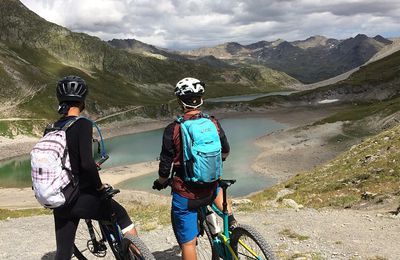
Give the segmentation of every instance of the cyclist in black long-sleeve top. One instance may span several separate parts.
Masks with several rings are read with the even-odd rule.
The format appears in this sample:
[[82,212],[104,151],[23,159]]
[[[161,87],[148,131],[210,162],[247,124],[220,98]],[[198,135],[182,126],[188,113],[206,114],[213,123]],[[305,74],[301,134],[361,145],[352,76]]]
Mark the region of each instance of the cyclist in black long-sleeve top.
[[[79,118],[73,125],[69,127],[66,133],[68,152],[73,176],[77,177],[80,192],[78,197],[74,203],[69,204],[64,207],[54,209],[53,214],[54,216],[57,248],[55,260],[71,259],[76,230],[80,219],[87,219],[108,220],[110,213],[107,204],[100,199],[103,190],[106,186],[101,181],[92,153],[93,127],[91,122],[84,118]],[[57,85],[57,96],[59,103],[59,113],[63,115],[54,125],[57,127],[62,127],[70,120],[80,115],[85,106],[85,99],[88,92],[87,86],[84,80],[75,76],[68,76],[59,81]],[[111,200],[112,206],[116,214],[117,220],[121,228],[123,233],[129,232],[135,235],[137,234],[133,223],[124,208],[114,200]]]

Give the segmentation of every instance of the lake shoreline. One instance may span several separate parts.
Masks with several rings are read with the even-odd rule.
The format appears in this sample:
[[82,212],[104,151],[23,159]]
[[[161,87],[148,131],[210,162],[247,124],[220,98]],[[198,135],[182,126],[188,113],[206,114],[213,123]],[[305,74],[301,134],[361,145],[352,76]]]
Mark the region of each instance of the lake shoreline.
[[[214,115],[219,119],[228,118],[236,118],[257,117],[268,118],[289,125],[288,129],[276,131],[258,138],[255,142],[256,145],[263,148],[255,161],[251,163],[252,169],[257,173],[271,176],[278,179],[278,182],[294,174],[300,170],[298,161],[294,160],[290,162],[282,163],[287,155],[279,152],[275,154],[280,149],[286,149],[290,153],[293,149],[293,137],[297,132],[296,128],[300,126],[309,124],[325,117],[335,112],[336,108],[318,109],[300,108],[296,109],[284,108],[276,109],[262,110],[250,112],[237,112],[214,111]],[[154,161],[114,167],[104,169],[101,173],[101,177],[104,182],[115,185],[129,179],[152,173],[158,170],[158,162]],[[129,122],[115,123],[102,128],[103,134],[107,138],[157,129],[164,127],[173,120],[144,120],[133,125]],[[16,189],[1,188],[1,194],[4,198],[0,200],[0,208],[15,208],[10,203],[16,195],[21,201],[16,208],[39,207],[30,188]],[[312,165],[318,164],[325,161],[325,157],[310,161]],[[284,165],[295,170],[290,172],[277,168],[279,165]],[[309,133],[313,135],[325,134],[322,128],[320,131]],[[280,142],[272,142],[277,136]],[[15,196],[5,196],[10,193]],[[333,128],[334,133],[338,128]],[[127,194],[132,194],[132,192],[128,191]],[[309,139],[314,139],[311,135]],[[307,153],[311,154],[312,150]],[[270,156],[273,160],[269,159]],[[24,144],[29,145],[30,143]]]

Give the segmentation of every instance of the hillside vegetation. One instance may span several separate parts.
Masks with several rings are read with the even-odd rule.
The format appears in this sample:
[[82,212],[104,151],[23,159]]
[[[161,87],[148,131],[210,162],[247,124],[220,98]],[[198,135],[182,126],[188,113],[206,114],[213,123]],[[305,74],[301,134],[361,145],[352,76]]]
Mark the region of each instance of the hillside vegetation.
[[333,85],[294,94],[288,97],[268,97],[249,102],[250,106],[261,106],[266,104],[297,105],[311,105],[322,106],[320,101],[336,99],[341,106],[336,113],[307,127],[340,121],[344,122],[343,132],[328,141],[332,144],[338,142],[358,143],[335,159],[311,171],[301,173],[281,184],[252,197],[256,203],[261,203],[267,199],[275,199],[277,193],[283,189],[289,189],[294,192],[281,198],[290,198],[303,205],[317,208],[329,206],[346,208],[350,207],[375,206],[388,203],[399,203],[400,197],[400,169],[398,165],[398,159],[400,155],[400,128],[399,124],[400,106],[400,51],[387,57],[369,64],[361,68],[346,80]]
[[282,198],[290,198],[306,206],[318,208],[329,206],[346,208],[374,204],[380,204],[393,201],[398,203],[400,198],[400,168],[398,162],[400,154],[400,126],[395,126],[354,146],[348,151],[345,152],[329,163],[312,171],[299,174],[285,182],[253,197],[256,202],[266,198],[273,199],[278,191],[285,188],[293,190],[293,193]]
[[248,105],[255,106],[275,105],[279,104],[287,106],[288,105],[296,106],[301,105],[318,105],[324,101],[333,101],[333,103],[367,103],[371,104],[376,102],[394,98],[400,94],[400,50],[393,54],[364,66],[354,73],[347,79],[337,83],[315,89],[295,93],[288,96],[274,96],[259,98],[255,100],[248,102]]
[[98,116],[107,115],[118,111],[122,111],[138,105],[158,107],[174,98],[172,94],[173,86],[180,78],[187,76],[197,77],[208,83],[207,96],[217,96],[274,91],[296,81],[283,73],[271,76],[256,68],[215,68],[203,63],[196,63],[183,60],[160,59],[115,48],[109,44],[95,37],[82,33],[76,33],[55,24],[48,22],[28,9],[19,0],[2,0],[0,4],[0,75],[1,79],[0,84],[0,117],[26,117],[50,119],[54,119],[57,105],[54,90],[56,81],[64,76],[72,74],[80,76],[88,81],[90,92],[87,104],[87,111],[91,114]]

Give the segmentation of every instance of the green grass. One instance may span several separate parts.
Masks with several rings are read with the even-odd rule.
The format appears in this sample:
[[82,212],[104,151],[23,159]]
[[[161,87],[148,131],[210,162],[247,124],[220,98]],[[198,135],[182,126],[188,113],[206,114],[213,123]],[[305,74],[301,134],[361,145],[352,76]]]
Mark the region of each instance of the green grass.
[[286,228],[280,232],[279,233],[279,234],[289,238],[294,239],[301,241],[308,240],[310,238],[309,236],[301,235],[297,233],[290,229]]
[[392,81],[399,78],[400,72],[400,50],[382,59],[364,66],[359,70],[350,76],[345,82],[354,85],[359,85],[368,83],[369,84],[376,85]]
[[44,120],[16,120],[12,121],[0,121],[0,136],[4,136],[9,138],[13,138],[18,135],[37,136],[42,134],[43,132],[44,127],[48,124],[48,122]]
[[[134,221],[141,229],[146,231],[155,229],[159,225],[170,225],[170,205],[162,205],[154,204],[144,205],[136,203],[136,205],[132,207],[127,207],[127,211],[129,215]],[[48,215],[52,214],[52,210],[41,208],[35,208],[31,209],[12,210],[4,209],[0,209],[0,220],[5,220],[11,218],[16,218],[33,216],[40,215]]]
[[333,115],[322,120],[316,122],[315,124],[333,123],[339,121],[355,121],[367,118],[367,117],[375,115],[379,115],[381,117],[389,116],[398,111],[400,111],[400,97],[392,99],[378,102],[365,103],[353,104],[346,106],[338,112]]
[[171,211],[170,205],[166,205],[152,204],[145,205],[135,202],[136,205],[127,209],[129,215],[137,225],[139,225],[141,229],[146,231],[156,229],[160,225],[170,225],[170,209]]
[[286,196],[304,205],[318,208],[327,206],[344,208],[351,207],[363,201],[362,194],[366,192],[374,193],[384,197],[386,196],[399,197],[398,192],[400,188],[400,167],[397,162],[400,155],[400,126],[398,126],[366,140],[352,149],[342,154],[335,159],[324,166],[319,167],[315,170],[297,175],[283,184],[295,190],[293,194]]
[[6,209],[0,209],[0,220],[5,220],[11,218],[17,218],[33,216],[40,215],[48,215],[52,214],[52,211],[48,209],[40,208],[34,208],[32,209],[10,210]]
[[318,252],[304,252],[302,253],[296,253],[287,257],[283,258],[288,260],[303,259],[320,260],[326,259],[322,256],[322,254]]

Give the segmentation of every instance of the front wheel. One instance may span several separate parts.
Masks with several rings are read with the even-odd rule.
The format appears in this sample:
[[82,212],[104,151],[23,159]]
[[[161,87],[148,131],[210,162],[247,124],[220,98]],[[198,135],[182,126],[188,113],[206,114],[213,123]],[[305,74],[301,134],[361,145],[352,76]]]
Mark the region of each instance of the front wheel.
[[132,235],[128,233],[126,233],[123,239],[124,251],[126,255],[124,259],[129,260],[155,260],[154,256],[148,248],[141,239],[137,236]]
[[238,257],[238,259],[258,259],[275,260],[276,258],[270,246],[258,231],[257,231],[251,226],[241,224],[232,231],[231,246],[235,253]]

